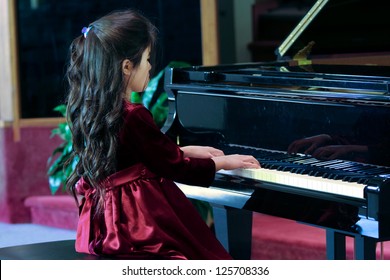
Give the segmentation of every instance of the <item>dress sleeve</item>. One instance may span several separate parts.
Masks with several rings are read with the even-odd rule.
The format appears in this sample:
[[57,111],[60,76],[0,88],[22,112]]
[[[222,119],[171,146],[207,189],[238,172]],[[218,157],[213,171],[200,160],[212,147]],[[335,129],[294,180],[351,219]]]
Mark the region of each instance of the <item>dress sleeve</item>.
[[182,183],[204,186],[208,186],[213,182],[215,174],[215,162],[211,159],[184,158],[183,153],[179,147],[157,127],[150,112],[144,106],[136,106],[133,110],[129,111],[125,118],[125,139],[132,139],[127,143],[134,143],[133,152],[137,153],[141,161],[154,173],[162,177]]

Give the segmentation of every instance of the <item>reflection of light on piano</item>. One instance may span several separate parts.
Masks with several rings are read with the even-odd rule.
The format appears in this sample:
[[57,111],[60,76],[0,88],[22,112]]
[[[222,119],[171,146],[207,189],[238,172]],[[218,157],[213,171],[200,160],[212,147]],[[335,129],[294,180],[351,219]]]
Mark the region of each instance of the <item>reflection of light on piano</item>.
[[366,185],[358,183],[342,181],[343,180],[335,180],[319,177],[292,173],[283,171],[260,168],[261,169],[248,169],[226,170],[220,170],[219,173],[236,176],[278,184],[291,186],[316,191],[320,191],[339,195],[359,198],[364,200],[364,189]]

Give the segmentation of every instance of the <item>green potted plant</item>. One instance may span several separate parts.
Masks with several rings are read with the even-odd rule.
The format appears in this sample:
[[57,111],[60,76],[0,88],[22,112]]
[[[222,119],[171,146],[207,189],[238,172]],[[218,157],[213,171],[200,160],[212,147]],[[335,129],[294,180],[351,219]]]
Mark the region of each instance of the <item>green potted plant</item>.
[[[70,158],[72,150],[72,142],[71,133],[68,125],[66,121],[59,124],[57,128],[53,129],[52,132],[51,137],[57,136],[61,138],[63,141],[53,152],[51,156],[49,157],[48,162],[49,167],[47,172],[49,180],[49,184],[50,190],[52,194],[56,194],[60,189],[64,192],[66,191],[66,181],[68,177],[71,173],[75,166],[77,162],[77,158],[74,158],[71,164],[67,165],[65,164]],[[66,113],[66,106],[63,104],[54,108],[54,112],[55,111],[59,112],[65,119]]]

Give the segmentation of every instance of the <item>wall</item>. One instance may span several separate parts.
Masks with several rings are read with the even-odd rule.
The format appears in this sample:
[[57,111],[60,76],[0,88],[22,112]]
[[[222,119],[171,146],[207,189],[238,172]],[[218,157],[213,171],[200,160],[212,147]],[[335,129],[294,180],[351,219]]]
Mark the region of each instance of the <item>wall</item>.
[[53,151],[62,141],[58,138],[50,138],[51,131],[61,119],[49,120],[20,120],[18,114],[18,92],[19,88],[16,75],[17,71],[17,63],[15,47],[16,43],[15,33],[16,27],[13,16],[13,0],[0,0],[0,59],[1,63],[0,72],[0,221],[12,223],[30,222],[30,213],[24,206],[25,198],[32,195],[50,194],[47,175],[47,161]]
[[252,41],[252,6],[255,2],[255,0],[218,0],[218,10],[220,42],[220,50],[221,64],[234,63],[242,63],[251,61],[251,55],[247,45]]
[[59,137],[50,138],[52,126],[31,126],[20,128],[20,135],[21,141],[14,141],[13,127],[4,127],[0,128],[0,222],[15,223],[23,223],[30,222],[30,214],[27,208],[24,207],[24,202],[27,197],[34,195],[50,195],[50,190],[46,174],[47,168],[47,161],[53,151],[62,141]]
[[235,38],[236,58],[236,62],[240,63],[245,62],[251,62],[251,56],[250,52],[248,48],[248,44],[252,41],[252,6],[255,2],[255,0],[235,0],[234,3],[235,31],[234,29]]

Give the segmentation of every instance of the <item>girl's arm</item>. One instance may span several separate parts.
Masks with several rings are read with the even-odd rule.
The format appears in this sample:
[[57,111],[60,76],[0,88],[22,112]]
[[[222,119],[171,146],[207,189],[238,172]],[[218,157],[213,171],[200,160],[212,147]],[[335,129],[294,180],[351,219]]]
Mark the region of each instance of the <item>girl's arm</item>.
[[183,146],[185,147],[180,147],[180,148],[183,152],[184,157],[203,158],[210,158],[218,156],[223,156],[224,152],[218,149],[212,147],[206,146]]
[[249,155],[236,155],[238,154],[230,155],[224,155],[224,152],[218,149],[212,147],[206,146],[186,146],[181,148],[184,154],[184,157],[203,158],[211,158],[214,162],[216,167],[216,171],[223,169],[227,170],[239,168],[259,168],[260,166],[259,162],[253,157]]

